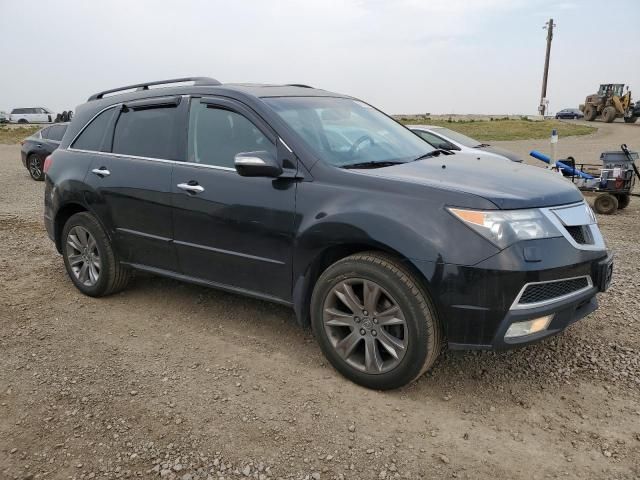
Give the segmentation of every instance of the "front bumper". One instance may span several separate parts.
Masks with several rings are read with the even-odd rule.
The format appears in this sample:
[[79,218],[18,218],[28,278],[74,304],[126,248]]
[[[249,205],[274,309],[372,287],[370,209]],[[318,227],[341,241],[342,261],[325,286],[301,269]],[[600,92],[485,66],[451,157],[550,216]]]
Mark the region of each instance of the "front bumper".
[[[427,280],[446,333],[450,349],[506,349],[535,342],[561,331],[598,308],[596,294],[607,287],[610,280],[610,271],[605,268],[611,258],[606,251],[588,251],[575,249],[563,237],[540,240],[532,240],[514,245],[478,265],[466,266],[415,261],[414,265],[421,271]],[[532,308],[514,308],[514,302],[526,284],[540,282],[548,282],[587,276],[591,281],[588,287],[575,293]],[[520,337],[505,338],[505,334],[512,323],[530,320],[550,314],[554,315],[547,328],[539,332]],[[545,254],[533,261],[527,259],[527,253],[532,248],[537,248]],[[609,279],[602,278],[608,274]]]

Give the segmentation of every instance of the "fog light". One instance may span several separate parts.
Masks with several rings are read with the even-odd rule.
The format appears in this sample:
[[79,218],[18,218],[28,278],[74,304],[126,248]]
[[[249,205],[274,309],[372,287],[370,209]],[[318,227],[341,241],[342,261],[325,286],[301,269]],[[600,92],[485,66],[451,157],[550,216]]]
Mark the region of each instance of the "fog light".
[[545,316],[526,321],[512,323],[506,333],[504,338],[513,338],[528,335],[539,332],[547,328],[554,316],[554,314]]

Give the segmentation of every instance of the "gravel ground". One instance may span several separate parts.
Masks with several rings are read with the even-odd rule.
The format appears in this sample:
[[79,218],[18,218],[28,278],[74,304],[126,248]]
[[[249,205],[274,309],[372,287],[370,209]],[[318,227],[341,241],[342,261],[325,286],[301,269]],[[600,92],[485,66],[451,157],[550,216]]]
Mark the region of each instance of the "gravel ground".
[[[124,293],[101,299],[85,298],[72,285],[42,225],[42,183],[32,182],[20,164],[18,146],[0,146],[0,479],[77,479],[160,478],[185,480],[253,478],[261,479],[530,478],[640,479],[640,199],[634,197],[628,210],[599,220],[608,243],[618,256],[611,292],[600,296],[601,309],[557,337],[523,349],[502,353],[445,352],[430,373],[404,389],[385,393],[365,390],[343,379],[324,360],[310,333],[296,326],[291,312],[283,307],[160,278],[140,275]],[[559,150],[596,158],[599,152],[623,142],[640,147],[640,125],[601,125],[597,134],[577,139],[563,139]],[[544,142],[500,142],[513,150],[544,147]]]

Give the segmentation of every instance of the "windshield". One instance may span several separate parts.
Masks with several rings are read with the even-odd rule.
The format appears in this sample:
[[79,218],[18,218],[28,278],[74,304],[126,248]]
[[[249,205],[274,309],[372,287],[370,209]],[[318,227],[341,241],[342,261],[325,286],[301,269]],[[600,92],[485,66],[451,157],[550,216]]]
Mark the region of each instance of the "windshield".
[[435,133],[439,134],[464,146],[472,148],[483,144],[481,142],[460,133],[449,129],[444,127],[439,127],[433,129]]
[[299,134],[318,157],[335,166],[342,167],[368,162],[377,163],[404,163],[415,159],[433,151],[433,147],[387,116],[362,102],[345,98],[321,97],[277,97],[263,99],[289,126]]

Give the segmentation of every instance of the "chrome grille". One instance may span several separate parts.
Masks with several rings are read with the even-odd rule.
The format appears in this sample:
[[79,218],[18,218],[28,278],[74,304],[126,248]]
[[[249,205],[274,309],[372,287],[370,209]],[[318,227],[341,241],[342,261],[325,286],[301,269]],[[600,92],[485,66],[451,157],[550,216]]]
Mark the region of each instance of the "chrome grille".
[[592,244],[593,240],[589,230],[585,225],[581,225],[579,226],[565,226],[565,228],[574,240],[579,244]]

